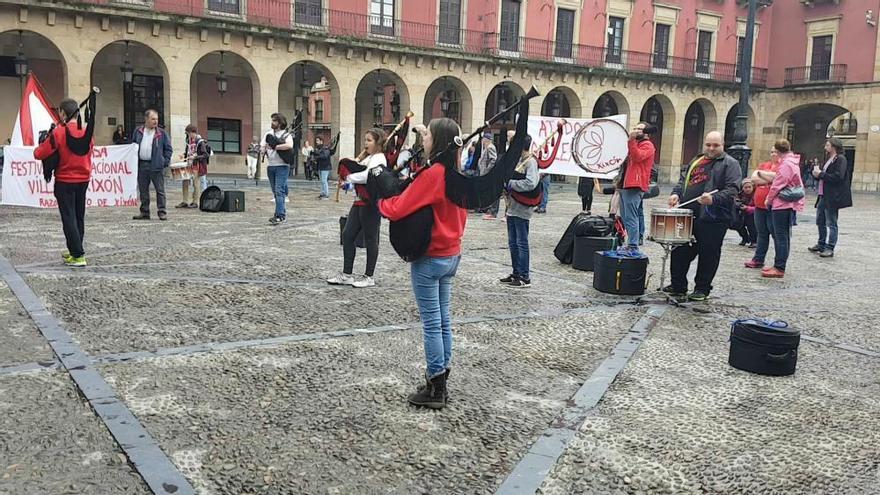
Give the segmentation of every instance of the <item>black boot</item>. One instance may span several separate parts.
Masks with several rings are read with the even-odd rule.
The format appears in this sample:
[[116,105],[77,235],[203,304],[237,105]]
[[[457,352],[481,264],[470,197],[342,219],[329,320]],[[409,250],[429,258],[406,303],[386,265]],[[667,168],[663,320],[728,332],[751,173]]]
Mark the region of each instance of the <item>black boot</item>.
[[[422,392],[431,385],[426,373],[425,378],[425,384],[417,386],[417,392]],[[446,380],[448,379],[451,369],[447,368],[444,373]],[[446,391],[444,398],[444,402],[448,402],[448,388]]]
[[428,379],[426,375],[426,385],[419,387],[416,393],[412,394],[408,397],[408,401],[414,405],[421,406],[433,409],[441,409],[446,406],[447,396],[446,381],[447,383],[448,369],[444,373]]

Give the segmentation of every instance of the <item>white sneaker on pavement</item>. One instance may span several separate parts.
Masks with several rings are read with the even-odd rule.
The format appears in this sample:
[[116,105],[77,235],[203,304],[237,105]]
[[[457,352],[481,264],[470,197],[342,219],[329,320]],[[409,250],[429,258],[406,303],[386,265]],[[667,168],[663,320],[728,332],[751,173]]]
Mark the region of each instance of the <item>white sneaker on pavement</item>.
[[327,278],[327,283],[334,285],[355,285],[355,279],[353,275],[341,273],[337,275],[328,279]]
[[364,276],[353,282],[352,285],[357,288],[363,288],[372,287],[376,285],[374,279],[369,276]]

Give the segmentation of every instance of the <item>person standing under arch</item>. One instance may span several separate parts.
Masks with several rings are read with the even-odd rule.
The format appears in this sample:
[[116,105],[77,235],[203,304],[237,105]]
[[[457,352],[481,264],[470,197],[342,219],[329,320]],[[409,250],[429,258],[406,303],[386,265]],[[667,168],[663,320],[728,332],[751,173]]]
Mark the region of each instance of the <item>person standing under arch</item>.
[[838,138],[832,137],[826,141],[825,148],[828,158],[821,169],[816,163],[811,173],[813,177],[819,181],[816,207],[817,211],[816,221],[819,237],[817,244],[807,249],[823,258],[833,257],[838,238],[838,210],[852,206],[852,195],[851,190],[852,170],[846,159],[842,141]]

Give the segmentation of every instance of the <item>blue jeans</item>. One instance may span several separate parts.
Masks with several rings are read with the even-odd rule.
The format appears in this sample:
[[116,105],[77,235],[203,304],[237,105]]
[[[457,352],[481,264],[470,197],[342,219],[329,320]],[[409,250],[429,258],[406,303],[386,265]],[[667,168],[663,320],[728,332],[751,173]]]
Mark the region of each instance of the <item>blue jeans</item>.
[[411,278],[413,290],[423,326],[424,347],[428,378],[437,376],[450,367],[452,351],[452,337],[450,307],[452,280],[456,273],[460,260],[460,255],[448,257],[423,257],[411,263]]
[[275,199],[275,216],[282,218],[286,217],[285,199],[288,193],[288,177],[290,165],[284,165],[282,166],[271,166],[267,167],[267,173],[272,191]]
[[319,175],[321,190],[321,196],[325,197],[329,197],[329,193],[328,180],[330,174],[330,170],[318,170]]
[[642,245],[643,243],[645,231],[645,217],[644,213],[643,200],[640,200],[637,213],[639,222],[639,236],[638,245]]
[[796,214],[793,209],[781,209],[771,211],[772,218],[775,254],[774,263],[774,267],[782,271],[785,271],[787,261],[790,251],[790,243],[792,227]]
[[506,220],[508,232],[508,241],[512,264],[513,271],[513,275],[526,280],[530,280],[529,265],[529,244],[528,240],[529,232],[529,220],[518,217],[511,216],[507,216]]
[[542,189],[543,187],[543,193],[541,201],[537,209],[545,210],[549,200],[549,194],[551,182],[551,178],[550,175],[544,175],[541,179]]
[[208,180],[206,175],[202,176],[200,176],[201,190],[202,191],[204,191],[208,186]]
[[817,245],[822,249],[834,250],[838,239],[838,217],[839,209],[827,208],[823,197],[820,196],[817,206],[817,211],[816,222],[818,229],[819,240]]
[[631,247],[637,247],[640,239],[640,235],[644,230],[644,225],[642,200],[643,190],[636,188],[629,188],[620,190],[620,211],[624,227],[627,233],[627,244]]
[[757,234],[757,247],[752,260],[763,263],[765,259],[769,246],[770,236],[774,233],[772,216],[770,211],[762,208],[755,208],[754,218]]

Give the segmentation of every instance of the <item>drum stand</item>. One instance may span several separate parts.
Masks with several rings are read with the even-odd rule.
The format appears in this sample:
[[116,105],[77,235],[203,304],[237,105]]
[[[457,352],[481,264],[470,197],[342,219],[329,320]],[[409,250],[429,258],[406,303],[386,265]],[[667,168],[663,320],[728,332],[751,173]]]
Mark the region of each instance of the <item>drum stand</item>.
[[659,243],[664,250],[664,254],[662,260],[661,276],[660,281],[660,287],[657,289],[662,291],[665,286],[665,277],[667,261],[671,252],[676,248],[685,244],[679,243],[673,243],[654,241]]

